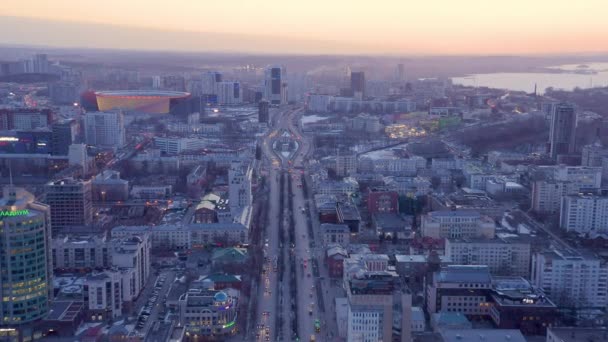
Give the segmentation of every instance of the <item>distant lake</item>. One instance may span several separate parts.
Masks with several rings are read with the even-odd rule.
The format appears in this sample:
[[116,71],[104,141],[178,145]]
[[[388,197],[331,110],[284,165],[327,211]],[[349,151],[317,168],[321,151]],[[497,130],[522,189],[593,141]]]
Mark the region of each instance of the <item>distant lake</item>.
[[542,94],[546,88],[551,87],[558,89],[571,90],[577,87],[581,88],[602,87],[608,86],[608,63],[588,63],[586,64],[572,64],[546,67],[549,69],[562,70],[562,72],[553,73],[549,72],[545,73],[500,73],[478,74],[470,75],[466,77],[456,77],[452,78],[453,83],[466,86],[486,87],[519,91],[524,91],[530,93],[534,91],[535,84],[537,84],[537,91]]

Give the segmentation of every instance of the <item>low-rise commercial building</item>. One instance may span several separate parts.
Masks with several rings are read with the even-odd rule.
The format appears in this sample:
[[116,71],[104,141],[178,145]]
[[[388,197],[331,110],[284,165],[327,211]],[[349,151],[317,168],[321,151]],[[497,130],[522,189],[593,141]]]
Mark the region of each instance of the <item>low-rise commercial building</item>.
[[182,225],[138,226],[120,226],[113,228],[111,233],[112,237],[121,237],[150,233],[153,248],[161,248],[182,250],[205,246],[213,244],[221,243],[229,245],[248,243],[248,229],[245,225],[238,223],[220,223],[198,224],[197,223]]
[[467,238],[478,237],[493,238],[495,234],[495,222],[487,216],[483,216],[476,212],[455,210],[453,211],[438,211],[430,212],[426,215],[422,217],[422,224],[421,231],[423,236],[434,238]]
[[323,223],[320,227],[322,235],[322,241],[325,246],[332,244],[338,244],[342,246],[347,246],[350,242],[350,236],[351,232],[349,227],[344,224],[335,224]]
[[236,326],[239,298],[238,291],[230,289],[226,289],[222,291],[209,290],[200,288],[192,288],[178,299],[179,311],[179,320],[180,324],[186,327],[186,337],[185,341],[195,341],[208,336],[213,336],[217,337],[233,335],[237,330],[237,324]]

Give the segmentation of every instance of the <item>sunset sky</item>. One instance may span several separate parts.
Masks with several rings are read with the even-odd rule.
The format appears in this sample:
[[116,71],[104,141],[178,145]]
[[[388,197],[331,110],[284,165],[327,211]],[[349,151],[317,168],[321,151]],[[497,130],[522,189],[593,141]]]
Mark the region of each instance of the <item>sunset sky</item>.
[[604,0],[504,0],[431,0],[419,1],[397,0],[258,0],[107,0],[99,1],[77,0],[0,0],[0,44],[41,44],[55,46],[121,48],[165,50],[265,52],[274,53],[435,54],[485,54],[583,53],[608,51],[608,2]]

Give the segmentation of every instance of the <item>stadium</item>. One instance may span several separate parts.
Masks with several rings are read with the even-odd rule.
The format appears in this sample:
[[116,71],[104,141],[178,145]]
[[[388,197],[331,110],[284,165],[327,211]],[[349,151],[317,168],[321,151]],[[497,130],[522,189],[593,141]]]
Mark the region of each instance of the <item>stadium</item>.
[[171,112],[173,107],[177,106],[182,102],[187,102],[192,94],[185,92],[150,90],[152,91],[140,90],[121,90],[119,91],[99,91],[95,93],[98,109],[100,111],[105,111],[115,109],[121,109],[138,113],[155,114],[167,114]]

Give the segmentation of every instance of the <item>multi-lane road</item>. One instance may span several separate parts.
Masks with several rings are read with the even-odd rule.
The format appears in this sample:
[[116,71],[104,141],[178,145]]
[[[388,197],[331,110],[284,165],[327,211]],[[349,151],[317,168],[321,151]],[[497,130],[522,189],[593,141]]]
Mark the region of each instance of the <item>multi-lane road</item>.
[[[261,300],[258,303],[257,329],[258,341],[290,341],[294,340],[309,341],[313,338],[318,341],[329,341],[328,320],[333,316],[328,313],[326,308],[328,298],[322,298],[329,285],[319,278],[323,273],[318,266],[322,264],[322,254],[320,238],[313,227],[318,227],[310,213],[311,204],[305,195],[302,179],[306,174],[306,161],[312,150],[312,144],[307,138],[302,136],[297,122],[301,113],[301,108],[280,108],[274,111],[272,130],[261,140],[261,146],[264,157],[264,167],[268,169],[269,192],[268,220],[264,239],[266,260],[264,274],[258,287]],[[287,156],[273,150],[274,142],[287,132],[296,149]],[[315,322],[319,322],[320,330],[315,326]],[[275,273],[275,259],[277,268]]]

